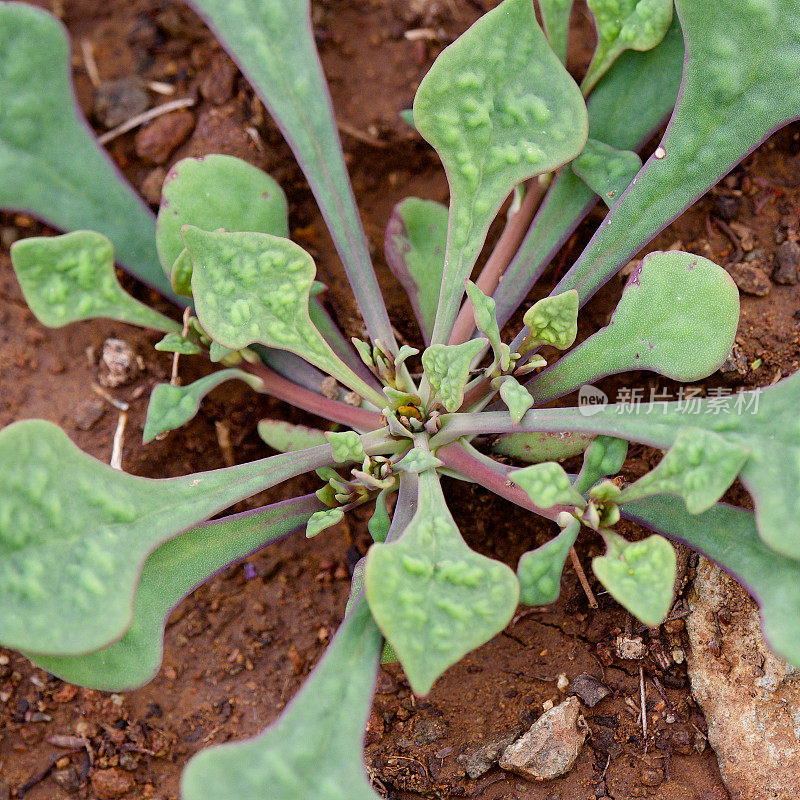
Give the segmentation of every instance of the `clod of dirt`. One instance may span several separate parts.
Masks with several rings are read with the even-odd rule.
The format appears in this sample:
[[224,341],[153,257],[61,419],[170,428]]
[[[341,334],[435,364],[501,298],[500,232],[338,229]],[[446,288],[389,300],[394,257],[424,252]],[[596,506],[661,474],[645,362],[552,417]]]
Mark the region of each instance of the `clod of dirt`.
[[581,673],[572,679],[570,684],[568,693],[579,697],[585,705],[591,708],[595,707],[601,700],[611,694],[611,690],[595,677],[587,673]]
[[204,98],[215,105],[224,105],[233,95],[235,81],[238,71],[232,60],[225,53],[219,52],[214,54],[208,71],[200,84],[200,91]]
[[521,735],[522,727],[516,727],[487,741],[469,748],[457,756],[457,760],[464,768],[469,778],[475,780],[484,775],[498,760],[502,751],[515,741]]
[[727,270],[736,284],[740,291],[746,294],[756,296],[765,296],[770,292],[771,288],[770,280],[764,270],[754,264],[741,262],[726,266]]
[[504,750],[499,762],[501,769],[512,772],[531,780],[547,780],[561,776],[568,772],[575,762],[586,738],[587,726],[580,714],[581,704],[577,697],[571,697],[543,714],[523,736]]
[[101,362],[101,367],[103,371],[99,379],[101,384],[111,389],[127,383],[137,376],[144,367],[143,361],[128,343],[120,339],[110,338],[104,341]]
[[734,343],[731,351],[720,367],[719,372],[725,375],[737,374],[743,376],[747,374],[748,370],[748,363],[746,355],[738,344]]
[[149,98],[137,79],[132,76],[126,76],[120,79],[105,81],[96,89],[94,99],[94,116],[107,128],[114,128],[146,110],[149,106]]
[[0,779],[0,800],[10,800],[10,796],[11,792],[10,785],[4,780]]
[[777,248],[775,254],[775,267],[772,274],[773,279],[777,284],[791,285],[796,284],[800,278],[800,246],[796,242],[786,241]]
[[617,654],[620,658],[627,660],[642,660],[647,654],[647,647],[642,637],[626,633],[617,636],[615,643]]
[[800,743],[797,726],[800,715],[800,684],[797,671],[770,651],[762,638],[757,607],[741,587],[714,564],[701,557],[689,599],[691,613],[687,619],[689,643],[688,665],[693,695],[703,709],[708,726],[708,739],[717,754],[721,774],[733,800],[795,800],[800,782]]
[[65,791],[69,793],[76,792],[80,786],[81,781],[76,767],[71,766],[65,769],[57,770],[52,773],[52,778],[55,783]]
[[123,796],[133,789],[135,782],[134,778],[129,774],[117,768],[111,768],[95,771],[91,777],[92,789],[99,800],[112,800]]
[[93,398],[81,402],[76,408],[73,414],[73,419],[77,428],[81,430],[88,430],[97,422],[101,419],[106,410],[106,405],[101,399]]
[[167,172],[163,166],[158,166],[148,173],[140,187],[141,192],[149,204],[156,206],[160,205],[162,194],[162,188]]
[[720,195],[714,196],[713,211],[714,215],[724,220],[729,222],[733,220],[737,217],[742,204],[742,199],[736,196]]
[[168,160],[172,152],[188,138],[195,126],[195,117],[188,109],[180,109],[157,118],[137,133],[134,142],[136,154],[145,161],[154,164],[163,164]]

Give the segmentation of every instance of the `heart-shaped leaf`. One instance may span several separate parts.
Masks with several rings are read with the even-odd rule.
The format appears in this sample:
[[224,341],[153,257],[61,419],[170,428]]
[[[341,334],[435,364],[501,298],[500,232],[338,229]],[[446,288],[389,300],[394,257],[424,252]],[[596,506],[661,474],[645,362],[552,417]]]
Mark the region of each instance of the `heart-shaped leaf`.
[[283,455],[234,467],[177,478],[154,480],[127,475],[82,453],[56,425],[38,419],[14,423],[0,432],[0,643],[33,654],[78,655],[102,648],[123,635],[131,621],[134,594],[145,559],[159,545],[240,500],[303,472],[332,463],[330,446]]
[[258,343],[295,353],[359,393],[382,409],[385,399],[368,385],[339,359],[309,318],[309,293],[314,282],[315,268],[312,258],[301,248],[287,239],[261,233],[239,232],[206,232],[191,226],[184,226],[182,235],[193,260],[192,288],[198,317],[208,334],[222,346],[236,350]]
[[180,325],[136,300],[123,290],[115,274],[113,245],[104,235],[90,231],[77,231],[57,237],[37,237],[16,241],[11,249],[12,262],[26,301],[37,318],[48,327],[58,328],[75,321],[102,317],[126,322],[167,332],[180,330]]
[[512,420],[518,423],[533,404],[533,399],[529,391],[514,378],[510,376],[506,376],[499,389],[499,393],[509,410]]
[[[676,14],[663,41],[651,51],[639,52],[630,50],[623,53],[597,85],[587,99],[589,118],[589,136],[621,150],[640,150],[673,109],[680,85],[684,59],[683,35]],[[530,229],[504,274],[504,279],[494,292],[499,325],[503,326],[527,296],[534,284],[580,222],[596,203],[596,194],[569,169],[562,169],[555,176],[537,214],[536,223]]]
[[655,626],[662,623],[672,604],[676,565],[675,553],[670,543],[661,536],[653,535],[641,541],[631,543],[611,532],[604,533],[608,550],[607,554],[593,559],[592,566],[596,576],[614,598],[618,602],[646,625]]
[[397,204],[393,210],[386,228],[384,250],[387,264],[404,289],[408,296],[426,344],[430,342],[439,300],[447,236],[448,208],[439,203],[410,196]]
[[236,0],[192,0],[192,5],[241,67],[286,138],[315,196],[339,253],[358,307],[373,340],[378,339],[391,348],[394,335],[371,262],[368,247],[348,177],[326,81],[316,50],[311,19],[310,0]]
[[368,552],[366,567],[366,595],[375,620],[400,660],[414,692],[425,695],[443,671],[504,628],[511,618],[518,600],[519,588],[513,572],[506,566],[471,551],[464,542],[446,506],[435,470],[429,470],[419,475],[419,497],[417,511],[399,539],[389,544],[374,544]]
[[773,652],[800,668],[800,562],[771,550],[759,537],[753,513],[721,503],[698,515],[690,514],[679,499],[669,496],[657,496],[630,503],[623,511],[624,516],[685,544],[720,564],[745,586],[758,602],[765,635]]
[[[212,154],[199,158],[182,159],[169,170],[162,189],[162,199],[157,221],[156,244],[165,274],[170,275],[177,260],[184,250],[181,228],[188,224],[205,230],[250,231],[288,237],[288,210],[286,198],[280,186],[266,173],[251,164],[231,156]],[[181,283],[185,283],[185,277],[181,277]]]
[[206,749],[192,758],[182,777],[181,796],[186,800],[298,800],[305,797],[320,800],[380,800],[363,772],[362,739],[370,709],[382,638],[370,615],[368,606],[362,599],[346,617],[326,654],[277,722],[256,738]]
[[690,513],[696,514],[706,510],[716,503],[736,478],[748,457],[748,449],[730,442],[718,434],[698,428],[687,427],[680,431],[673,445],[656,467],[622,491],[617,500],[618,505],[655,494],[675,494],[683,498]]
[[157,384],[152,390],[143,433],[143,444],[153,441],[159,435],[182,426],[197,414],[202,399],[211,391],[225,381],[236,379],[244,381],[256,391],[263,390],[263,382],[256,376],[238,369],[227,369],[212,373],[186,386],[180,386],[169,384]]
[[69,38],[64,28],[53,16],[28,4],[3,2],[0,6],[0,95],[3,99],[3,109],[0,115],[0,208],[25,210],[64,231],[88,229],[99,231],[113,242],[119,260],[131,272],[163,293],[171,295],[169,284],[159,266],[155,247],[153,215],[123,178],[94,138],[78,110],[71,81],[71,59]]
[[321,430],[301,425],[295,425],[281,420],[265,419],[259,422],[257,428],[259,435],[264,442],[273,449],[282,453],[305,449],[326,443],[325,433]]
[[422,354],[422,362],[426,377],[434,391],[435,398],[442,403],[446,410],[452,412],[458,409],[463,401],[465,387],[468,379],[471,362],[483,350],[483,341],[476,339],[457,345],[447,345],[435,344],[428,347]]
[[569,477],[562,467],[555,462],[545,462],[530,465],[519,470],[512,471],[509,475],[510,479],[526,492],[534,504],[540,508],[550,508],[557,505],[584,507],[585,501],[581,494],[574,489]]
[[598,37],[598,43],[593,57],[581,86],[584,94],[588,94],[597,81],[609,68],[614,61],[624,50],[631,49],[642,51],[652,49],[662,40],[670,25],[673,14],[673,0],[586,0],[595,20]]
[[574,519],[553,539],[534,550],[526,552],[520,559],[517,570],[517,574],[520,584],[520,603],[531,606],[542,606],[557,601],[560,591],[560,579],[566,559],[580,531],[580,523]]
[[523,319],[527,332],[518,350],[522,354],[542,345],[549,345],[562,350],[569,348],[573,343],[577,335],[577,322],[579,306],[577,292],[569,291],[561,294],[541,299],[525,312]]
[[436,468],[442,466],[443,462],[427,450],[420,447],[413,447],[408,452],[395,466],[399,470],[418,474],[426,470]]
[[582,468],[574,484],[575,489],[582,494],[592,488],[598,481],[607,476],[615,475],[622,469],[627,453],[628,445],[626,441],[603,435],[599,435],[592,440],[585,452]]
[[177,353],[183,355],[196,355],[202,352],[202,348],[193,341],[187,338],[178,333],[173,332],[165,335],[154,347],[158,352],[164,352]]
[[320,504],[312,494],[207,523],[184,533],[158,547],[146,560],[135,596],[132,621],[125,634],[119,641],[88,655],[65,657],[32,656],[37,666],[73,684],[101,690],[119,692],[133,689],[150,682],[161,664],[165,623],[172,609],[197,586],[223,568],[245,557],[252,552],[301,528]]
[[642,162],[637,153],[629,150],[619,150],[595,139],[589,138],[582,153],[570,164],[573,170],[603,201],[610,208],[617,201],[641,168]]
[[488,228],[505,199],[515,186],[533,175],[549,172],[578,155],[586,141],[588,126],[586,109],[580,91],[550,47],[535,18],[530,0],[506,0],[481,18],[440,55],[419,86],[414,103],[414,118],[419,133],[438,151],[447,173],[451,197],[447,246],[442,285],[446,290],[440,299],[432,341],[436,344],[446,343],[458,310],[465,284],[485,240]]
[[610,323],[547,369],[535,376],[527,385],[538,405],[567,393],[604,375],[635,369],[651,370],[676,380],[691,381],[706,377],[718,368],[730,352],[738,326],[739,310],[739,291],[726,271],[703,257],[676,251],[649,253],[631,275]]
[[324,509],[316,512],[309,518],[306,528],[306,538],[313,538],[323,531],[337,524],[343,519],[344,513],[343,508],[336,508]]

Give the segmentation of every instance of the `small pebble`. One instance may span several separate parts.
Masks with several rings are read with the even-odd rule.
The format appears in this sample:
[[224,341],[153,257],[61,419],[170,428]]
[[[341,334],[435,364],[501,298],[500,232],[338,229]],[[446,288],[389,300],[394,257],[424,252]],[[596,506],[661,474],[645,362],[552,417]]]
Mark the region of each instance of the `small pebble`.
[[577,695],[587,707],[594,708],[600,701],[611,694],[611,690],[595,677],[587,673],[581,673],[574,677],[570,685],[569,694]]
[[[77,770],[74,766],[55,770],[52,775],[53,781],[66,792],[71,793],[76,792],[80,786],[80,778]],[[57,763],[61,764],[62,759]],[[3,796],[0,793],[0,798]]]
[[94,105],[94,115],[106,128],[110,129],[118,126],[135,116],[147,110],[149,106],[149,99],[147,94],[135,77],[131,76],[126,76],[119,79],[105,81],[95,90]]
[[772,278],[776,283],[786,285],[793,285],[797,283],[800,278],[800,246],[796,242],[786,241],[776,249],[775,267],[772,273]]
[[117,768],[111,768],[95,771],[91,777],[91,783],[93,791],[99,800],[113,800],[126,794],[133,789],[135,782],[133,777],[129,773]]
[[147,175],[141,185],[141,192],[145,199],[150,205],[155,206],[160,205],[162,194],[162,186],[167,173],[166,169],[162,166],[157,166]]
[[210,67],[200,85],[200,91],[204,98],[215,105],[222,105],[233,97],[235,82],[238,71],[235,65],[225,53],[217,51],[212,58]]
[[195,117],[188,109],[180,109],[157,118],[137,133],[134,141],[136,153],[143,160],[153,164],[162,164],[166,162],[174,150],[186,141],[195,126]]
[[771,291],[771,283],[767,275],[763,269],[752,264],[744,263],[736,263],[725,267],[736,284],[740,291],[746,294],[756,296],[766,296]]
[[97,422],[101,419],[106,410],[106,405],[101,399],[90,399],[80,403],[76,408],[73,415],[74,422],[80,430],[88,430]]
[[616,648],[617,654],[620,658],[628,660],[639,660],[645,657],[647,650],[644,640],[640,637],[627,634],[622,634],[616,638]]

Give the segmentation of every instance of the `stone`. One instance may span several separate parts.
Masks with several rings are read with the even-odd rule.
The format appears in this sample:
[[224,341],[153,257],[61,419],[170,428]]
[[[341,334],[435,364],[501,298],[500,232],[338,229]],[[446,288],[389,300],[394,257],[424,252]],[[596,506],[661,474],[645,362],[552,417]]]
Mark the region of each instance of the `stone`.
[[578,696],[588,708],[594,708],[601,700],[611,694],[611,690],[600,681],[593,676],[587,673],[581,673],[572,679],[569,689],[568,694]]
[[101,399],[93,398],[81,402],[76,408],[73,414],[73,417],[76,427],[82,430],[89,430],[95,423],[101,419],[106,410],[106,405]]
[[587,726],[580,714],[581,704],[577,697],[571,697],[543,714],[520,739],[508,746],[503,752],[499,762],[501,769],[512,772],[530,780],[548,780],[566,774],[574,764],[587,736]]
[[139,81],[132,75],[113,80],[103,81],[95,91],[94,102],[94,115],[105,127],[110,129],[118,126],[135,116],[147,110],[149,106],[149,98]]
[[621,634],[615,639],[615,644],[617,655],[621,658],[627,660],[642,660],[647,654],[647,647],[642,637],[630,634]]
[[731,351],[719,368],[719,372],[725,375],[736,374],[743,376],[747,374],[749,368],[746,355],[740,346],[736,343],[734,343]]
[[514,742],[519,736],[522,731],[522,727],[515,727],[508,731],[479,744],[472,746],[457,756],[457,760],[464,768],[469,778],[474,780],[483,776],[497,761],[504,749]]
[[753,263],[747,263],[741,262],[726,266],[726,268],[739,289],[743,293],[755,296],[764,296],[770,293],[771,287],[771,283],[765,271]]
[[188,109],[181,109],[160,116],[137,133],[134,142],[135,149],[137,156],[152,164],[163,164],[167,161],[174,150],[186,141],[195,126],[195,117]]
[[93,791],[99,800],[112,800],[123,796],[133,789],[135,785],[135,781],[132,775],[124,771],[117,768],[110,768],[95,771],[91,776],[91,783]]
[[736,196],[722,195],[715,195],[713,202],[713,206],[714,214],[724,220],[729,222],[737,217],[742,203],[742,199]]
[[229,101],[233,95],[235,81],[238,71],[232,60],[223,52],[216,52],[212,58],[210,66],[200,85],[200,91],[204,98],[214,105],[220,106]]
[[126,341],[114,338],[110,338],[104,341],[101,362],[103,370],[98,381],[103,385],[112,389],[130,382],[144,369],[144,362]]
[[786,241],[776,249],[775,258],[775,266],[772,274],[772,278],[776,283],[786,285],[795,285],[800,279],[800,246],[796,242]]
[[0,800],[10,800],[11,793],[11,789],[10,784],[1,778],[0,779]]
[[65,769],[56,770],[52,774],[53,781],[65,791],[69,793],[77,792],[81,783],[78,771],[74,765]]
[[685,622],[689,643],[687,658],[692,693],[704,712],[708,727],[708,740],[717,755],[721,774],[733,800],[795,800],[800,782],[800,731],[797,724],[800,714],[800,673],[770,651],[762,636],[757,606],[737,583],[711,562],[701,557],[689,598],[690,614]]
[[158,166],[148,173],[141,185],[141,192],[147,202],[153,206],[159,206],[161,201],[163,184],[166,177],[167,171],[163,166]]

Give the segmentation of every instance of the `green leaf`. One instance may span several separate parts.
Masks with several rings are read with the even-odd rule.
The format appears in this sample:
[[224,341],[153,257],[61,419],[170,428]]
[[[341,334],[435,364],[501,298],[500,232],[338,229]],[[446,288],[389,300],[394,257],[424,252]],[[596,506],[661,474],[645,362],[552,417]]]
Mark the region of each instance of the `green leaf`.
[[623,512],[625,516],[684,543],[720,564],[745,586],[758,602],[765,635],[772,650],[795,666],[800,666],[800,562],[771,550],[759,537],[753,513],[721,503],[698,515],[689,514],[681,500],[668,496],[657,496],[628,504]]
[[309,518],[306,528],[306,537],[311,538],[315,537],[321,532],[339,523],[344,518],[344,510],[338,507],[317,511]]
[[509,410],[511,416],[514,422],[518,423],[533,404],[533,398],[528,390],[523,386],[513,377],[507,376],[503,381],[499,389],[499,393]]
[[94,139],[84,119],[79,113],[71,81],[71,58],[69,38],[63,26],[46,12],[23,3],[1,3],[0,8],[0,95],[3,99],[3,111],[0,117],[0,208],[24,210],[62,230],[97,230],[113,242],[119,261],[134,274],[167,295],[171,295],[169,284],[159,267],[154,241],[154,221],[152,215]]
[[178,386],[170,384],[157,384],[152,390],[143,433],[143,444],[153,441],[159,435],[182,426],[197,414],[202,399],[211,391],[225,381],[236,379],[244,381],[256,391],[263,390],[263,381],[252,374],[236,369],[227,369],[212,373],[186,386]]
[[439,299],[447,236],[448,208],[438,202],[409,197],[397,204],[392,211],[386,230],[384,249],[387,264],[404,289],[410,300],[414,314],[419,324],[425,343],[429,343],[435,320]]
[[165,179],[157,222],[156,243],[162,266],[166,274],[170,275],[177,260],[184,250],[181,229],[184,225],[192,225],[205,230],[250,231],[288,237],[288,208],[286,198],[281,188],[271,176],[249,163],[228,155],[211,154],[198,158],[185,158],[173,166]]
[[653,535],[641,541],[630,543],[612,532],[606,532],[607,554],[593,559],[592,566],[596,576],[614,598],[618,602],[646,625],[655,626],[663,622],[672,604],[676,565],[676,557],[671,544],[661,536]]
[[447,246],[442,284],[448,290],[440,299],[432,341],[435,345],[446,342],[458,311],[464,287],[485,240],[488,229],[506,197],[516,185],[533,176],[551,171],[578,155],[587,139],[587,113],[580,91],[553,52],[536,21],[530,0],[506,0],[481,18],[439,56],[419,86],[414,103],[414,120],[421,135],[438,151],[447,173],[451,197]]
[[590,137],[582,153],[570,164],[573,170],[604,202],[610,208],[617,201],[641,168],[642,162],[637,153],[629,150],[620,150]]
[[523,321],[527,329],[526,335],[518,351],[523,354],[539,346],[546,344],[562,350],[569,348],[577,337],[577,322],[579,306],[577,292],[569,291],[539,300],[524,314]]
[[117,279],[114,268],[114,252],[111,242],[103,235],[90,231],[79,231],[55,237],[36,237],[17,241],[11,247],[12,262],[26,301],[37,318],[48,327],[58,328],[75,321],[101,317],[113,319],[167,332],[180,330],[180,325],[136,300],[123,290]]
[[191,4],[214,31],[217,38],[236,60],[285,136],[314,194],[340,256],[358,307],[373,341],[379,339],[391,348],[394,336],[371,262],[367,243],[349,181],[325,78],[315,47],[309,0],[192,0]]
[[616,502],[620,504],[655,494],[674,494],[683,498],[690,513],[696,514],[708,509],[716,503],[736,478],[749,455],[747,448],[729,442],[718,434],[698,428],[687,427],[680,431],[674,443],[657,467],[623,490]]
[[157,351],[164,352],[177,353],[183,355],[195,355],[202,352],[201,348],[194,342],[184,337],[178,333],[172,332],[167,334],[154,346]]
[[425,695],[444,670],[497,633],[510,621],[517,604],[519,589],[515,574],[506,566],[471,551],[464,542],[445,503],[435,470],[420,473],[418,508],[400,538],[389,544],[374,544],[368,552],[366,567],[366,595],[375,620],[400,660],[414,692]]
[[554,461],[530,465],[521,469],[510,472],[508,477],[525,491],[536,506],[544,509],[559,505],[585,507],[585,501],[581,494],[573,488],[569,477],[562,467]]
[[264,442],[273,449],[283,453],[306,449],[323,444],[327,442],[323,431],[318,429],[274,419],[265,419],[258,422],[257,430],[259,435]]
[[197,586],[223,568],[245,557],[256,550],[302,527],[310,515],[320,504],[310,495],[201,525],[159,546],[146,560],[135,596],[132,621],[122,639],[96,652],[78,656],[31,656],[37,666],[73,684],[105,691],[127,691],[148,683],[158,671],[162,659],[164,630],[168,616],[176,605]]
[[422,353],[422,362],[425,375],[434,391],[435,398],[440,401],[447,411],[452,412],[457,410],[463,401],[464,391],[469,375],[471,361],[483,350],[483,341],[476,339],[457,345],[433,344]]
[[627,453],[628,445],[626,441],[603,435],[599,435],[593,439],[585,452],[582,468],[574,484],[575,489],[582,494],[592,488],[598,481],[607,476],[616,475],[622,469]]
[[114,469],[81,452],[57,426],[37,419],[12,424],[0,432],[0,643],[23,652],[51,655],[78,655],[99,649],[120,638],[131,623],[134,594],[145,559],[158,545],[241,500],[296,475],[331,463],[330,446],[270,458],[226,469],[161,480],[135,477]]
[[556,364],[535,376],[528,385],[537,405],[566,393],[603,375],[634,369],[652,370],[675,380],[692,381],[706,377],[716,370],[730,352],[738,326],[739,308],[739,292],[727,272],[709,260],[689,253],[670,251],[649,253],[631,275],[610,323],[559,360]]
[[361,743],[370,709],[382,638],[370,615],[368,605],[362,599],[345,619],[322,660],[276,723],[256,738],[206,749],[192,758],[182,777],[181,796],[186,800],[298,800],[305,797],[320,800],[380,800],[364,774]]
[[716,433],[730,443],[748,450],[750,454],[740,473],[740,479],[754,498],[758,528],[763,539],[771,548],[790,557],[800,559],[800,427],[797,422],[797,410],[800,406],[800,372],[774,385],[739,394],[722,394],[704,399],[697,398],[669,403],[617,405],[607,405],[588,417],[577,409],[537,410],[537,426],[541,426],[547,417],[561,429],[573,427],[587,432],[597,432],[641,442],[664,449],[671,446],[683,428],[699,428]]
[[570,13],[574,0],[538,0],[545,31],[551,47],[562,63],[566,63]]
[[191,226],[184,226],[183,237],[194,264],[192,284],[198,317],[210,336],[223,346],[237,351],[255,342],[295,353],[359,393],[381,408],[385,404],[382,396],[368,386],[339,359],[308,317],[309,292],[314,281],[315,268],[313,260],[301,247],[286,239],[262,233],[238,232],[206,232]]
[[368,529],[372,537],[374,542],[384,542],[388,534],[391,523],[391,518],[388,512],[387,503],[388,495],[394,490],[385,489],[380,492],[376,498],[374,511],[368,522]]
[[217,342],[212,340],[209,346],[209,360],[213,363],[218,363],[233,355],[238,351],[236,349],[228,348],[221,345]]
[[191,297],[192,293],[191,288],[192,268],[193,269],[191,257],[187,249],[183,248],[175,260],[169,273],[170,283],[174,291],[178,294],[187,297]]
[[614,61],[624,50],[631,49],[642,51],[652,49],[663,39],[671,23],[673,14],[673,0],[586,0],[594,17],[598,35],[598,43],[593,57],[581,86],[584,94],[588,94],[601,76],[606,72]]
[[592,435],[577,433],[560,433],[533,432],[529,433],[512,433],[498,437],[492,444],[492,452],[513,457],[527,462],[534,463],[545,461],[561,461],[579,454],[584,451],[592,440]]
[[[800,116],[800,83],[797,79],[796,54],[800,44],[800,27],[796,23],[796,0],[756,0],[744,3],[739,0],[720,0],[703,4],[694,0],[675,0],[686,42],[686,60],[680,97],[660,147],[638,175],[635,190],[627,193],[556,288],[557,292],[576,287],[583,302],[663,228],[716,183],[773,131]],[[595,136],[618,147],[619,143]]]
[[365,455],[360,436],[354,431],[350,431],[336,432],[330,431],[323,434],[331,445],[334,459],[336,463],[363,462]]
[[443,462],[427,450],[420,447],[413,447],[408,452],[396,465],[396,469],[416,474],[422,473],[426,470],[437,468],[443,465]]
[[[637,150],[645,144],[673,109],[681,80],[684,58],[683,36],[677,15],[673,15],[673,22],[663,41],[652,50],[644,52],[630,51],[623,53],[597,85],[587,100],[589,116],[589,136],[621,150]],[[562,169],[554,178],[537,215],[536,224],[529,231],[505,273],[504,279],[494,292],[499,324],[505,324],[552,259],[596,202],[596,195],[569,169]]]
[[520,603],[531,606],[541,606],[556,602],[560,593],[560,579],[566,559],[577,538],[580,528],[580,523],[574,519],[553,539],[534,550],[524,553],[518,564],[517,573],[520,584]]
[[466,288],[467,294],[472,305],[476,328],[490,341],[495,358],[494,368],[499,365],[501,371],[507,371],[510,365],[509,350],[503,350],[500,332],[495,313],[495,302],[492,298],[488,297],[471,281],[467,281]]

